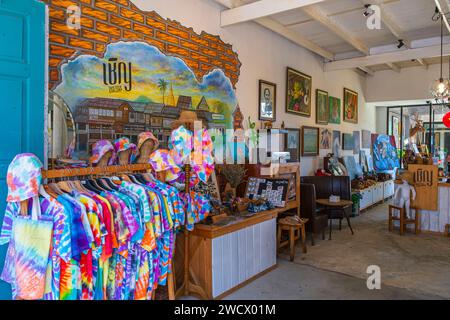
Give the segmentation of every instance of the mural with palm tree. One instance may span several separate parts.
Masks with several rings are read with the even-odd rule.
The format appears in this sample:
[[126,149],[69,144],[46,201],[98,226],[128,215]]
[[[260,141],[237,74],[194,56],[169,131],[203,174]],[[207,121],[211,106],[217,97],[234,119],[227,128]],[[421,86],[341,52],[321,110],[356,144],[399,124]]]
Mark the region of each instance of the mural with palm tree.
[[158,82],[158,87],[160,91],[162,94],[163,100],[163,104],[165,104],[165,94],[169,83],[164,79],[159,79]]

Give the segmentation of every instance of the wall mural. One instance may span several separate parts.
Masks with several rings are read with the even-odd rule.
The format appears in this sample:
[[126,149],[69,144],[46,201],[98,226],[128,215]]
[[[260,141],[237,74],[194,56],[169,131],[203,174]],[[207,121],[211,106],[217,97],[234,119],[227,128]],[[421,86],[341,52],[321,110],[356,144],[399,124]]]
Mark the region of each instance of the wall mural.
[[[60,97],[70,109],[76,126],[75,157],[86,158],[93,143],[100,139],[115,139],[121,136],[128,136],[134,142],[141,131],[152,131],[164,147],[170,134],[172,121],[184,110],[193,110],[211,128],[232,128],[235,119],[237,102],[235,87],[239,77],[241,64],[231,45],[224,43],[219,37],[203,32],[199,34],[175,21],[163,18],[154,12],[143,12],[128,0],[75,1],[59,0],[44,0],[49,6],[50,25],[49,44],[49,85],[52,93]],[[67,22],[74,20],[74,5],[79,8],[80,28],[71,28]]]

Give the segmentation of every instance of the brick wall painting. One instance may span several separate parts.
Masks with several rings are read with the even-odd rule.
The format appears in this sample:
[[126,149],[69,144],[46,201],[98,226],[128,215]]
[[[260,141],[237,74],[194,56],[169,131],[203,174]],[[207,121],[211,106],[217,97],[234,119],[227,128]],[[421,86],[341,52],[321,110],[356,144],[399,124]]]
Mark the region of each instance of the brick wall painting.
[[[98,139],[114,139],[120,136],[128,136],[133,140],[144,130],[152,131],[165,145],[170,134],[170,125],[183,109],[196,110],[199,117],[206,121],[210,127],[221,129],[232,127],[232,115],[237,103],[234,89],[239,77],[241,63],[231,45],[223,42],[219,37],[203,32],[199,34],[175,21],[164,19],[154,12],[143,12],[127,0],[42,0],[49,5],[50,26],[49,43],[49,85],[51,90],[62,98],[70,108],[75,119],[77,136],[76,143],[77,155],[81,158],[87,157],[91,145]],[[77,6],[81,13],[80,28],[69,28],[67,22],[72,14],[66,10],[71,6]]]

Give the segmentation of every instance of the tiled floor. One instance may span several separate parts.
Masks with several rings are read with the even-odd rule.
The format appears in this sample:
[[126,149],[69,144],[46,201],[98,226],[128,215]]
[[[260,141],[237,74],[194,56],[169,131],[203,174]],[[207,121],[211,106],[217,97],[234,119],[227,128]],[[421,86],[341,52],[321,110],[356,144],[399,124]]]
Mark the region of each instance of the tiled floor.
[[[401,237],[397,232],[387,232],[387,203],[376,207],[358,217],[352,218],[352,225],[356,234],[352,236],[344,221],[342,231],[337,230],[337,225],[333,231],[333,240],[322,240],[319,236],[313,248],[308,242],[308,254],[302,254],[298,244],[295,262],[289,262],[287,254],[280,254],[278,268],[228,296],[227,299],[421,299],[450,298],[450,238],[440,236],[423,234],[419,235],[409,234]],[[378,265],[381,269],[381,290],[368,290],[366,283],[368,275],[366,272],[368,265]]]

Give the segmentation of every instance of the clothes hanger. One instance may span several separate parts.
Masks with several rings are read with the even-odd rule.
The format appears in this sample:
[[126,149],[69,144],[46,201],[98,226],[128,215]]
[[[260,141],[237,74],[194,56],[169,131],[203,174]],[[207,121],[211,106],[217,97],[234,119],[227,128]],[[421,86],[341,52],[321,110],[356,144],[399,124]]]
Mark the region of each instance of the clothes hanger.
[[51,189],[49,185],[44,185],[43,187],[46,192],[52,197],[56,199],[59,195],[53,190]]
[[97,184],[98,185],[103,189],[106,191],[112,191],[111,187],[106,184],[101,178],[99,178],[95,179],[95,180]]
[[65,193],[65,192],[62,191],[57,184],[53,182],[53,183],[48,184],[48,187],[55,193],[59,195],[61,195]]
[[122,180],[129,182],[132,182],[130,178],[131,177],[126,176],[128,175],[122,174],[121,176]]
[[39,194],[45,198],[48,199],[52,198],[51,197],[47,191],[45,189],[43,185],[40,185],[39,188]]
[[90,179],[85,181],[85,186],[84,184],[85,188],[86,188],[90,191],[96,193],[100,193],[103,191],[99,189],[93,182],[94,181]]
[[74,190],[73,189],[69,183],[67,182],[69,181],[59,181],[57,184],[58,186],[63,192],[70,193]]
[[106,182],[106,183],[112,190],[116,190],[117,192],[118,188],[113,182],[112,182],[110,177],[106,177],[102,178],[102,181]]
[[136,174],[135,177],[135,179],[141,183],[142,184],[147,184],[148,182],[143,176],[142,174]]

